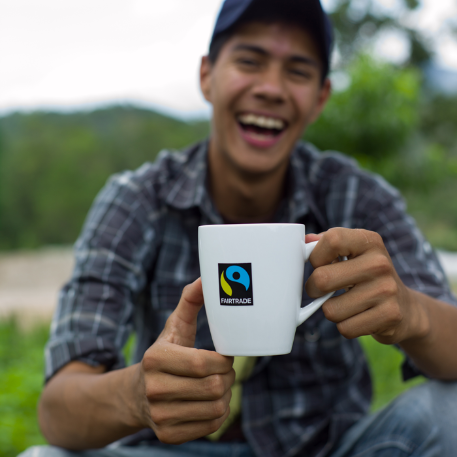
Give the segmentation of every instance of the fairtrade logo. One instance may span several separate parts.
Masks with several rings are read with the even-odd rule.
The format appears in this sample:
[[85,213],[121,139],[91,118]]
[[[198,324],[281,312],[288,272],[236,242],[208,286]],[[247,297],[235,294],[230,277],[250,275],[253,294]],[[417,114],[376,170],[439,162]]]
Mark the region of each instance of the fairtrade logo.
[[[234,265],[227,268],[226,271],[227,278],[231,281],[241,283],[245,287],[246,291],[249,289],[250,283],[250,279],[249,275],[245,269],[237,265]],[[227,295],[232,296],[232,289],[225,279],[224,276],[224,272],[222,272],[221,277],[221,286],[224,291]]]
[[227,306],[246,306],[253,305],[252,284],[252,272],[250,263],[242,263],[240,264],[218,264],[219,270],[219,276],[220,304]]

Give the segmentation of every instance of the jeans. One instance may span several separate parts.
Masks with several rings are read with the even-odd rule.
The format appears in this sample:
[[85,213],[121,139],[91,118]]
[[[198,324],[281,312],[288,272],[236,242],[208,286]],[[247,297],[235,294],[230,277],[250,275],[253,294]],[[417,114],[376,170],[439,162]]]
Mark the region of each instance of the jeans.
[[[457,457],[457,383],[447,383],[435,381],[430,381],[404,393],[380,411],[366,417],[350,428],[331,452],[329,457]],[[81,452],[71,452],[52,446],[33,446],[18,457],[256,457],[247,443],[215,443],[203,441],[195,441],[178,446],[159,444],[153,447],[113,447]]]

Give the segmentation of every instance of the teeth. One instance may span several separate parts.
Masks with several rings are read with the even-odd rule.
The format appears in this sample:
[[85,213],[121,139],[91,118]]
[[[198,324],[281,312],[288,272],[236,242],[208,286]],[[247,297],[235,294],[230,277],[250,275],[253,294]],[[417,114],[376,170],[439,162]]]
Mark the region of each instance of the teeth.
[[244,124],[249,125],[255,125],[264,128],[282,130],[285,126],[284,122],[280,119],[262,116],[258,116],[253,114],[243,114],[238,117],[238,120]]

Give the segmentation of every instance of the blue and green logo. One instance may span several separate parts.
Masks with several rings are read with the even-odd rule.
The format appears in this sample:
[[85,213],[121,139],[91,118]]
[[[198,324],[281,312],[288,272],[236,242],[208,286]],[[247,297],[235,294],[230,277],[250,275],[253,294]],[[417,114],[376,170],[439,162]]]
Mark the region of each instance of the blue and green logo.
[[226,306],[248,306],[253,305],[252,282],[252,270],[251,263],[241,263],[237,264],[218,264],[219,274],[220,304]]

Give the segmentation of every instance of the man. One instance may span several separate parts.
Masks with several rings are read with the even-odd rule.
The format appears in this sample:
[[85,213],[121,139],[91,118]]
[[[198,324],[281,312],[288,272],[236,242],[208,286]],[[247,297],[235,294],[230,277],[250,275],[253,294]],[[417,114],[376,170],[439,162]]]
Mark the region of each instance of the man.
[[[76,247],[76,267],[72,278],[62,291],[46,353],[47,381],[39,406],[39,420],[44,434],[54,447],[33,448],[34,455],[68,456],[62,448],[77,451],[111,446],[100,451],[87,451],[84,456],[223,456],[354,456],[440,456],[453,455],[453,423],[456,419],[455,384],[432,381],[404,395],[376,415],[367,415],[371,393],[367,366],[356,337],[370,334],[382,344],[397,344],[407,355],[403,370],[406,379],[421,372],[439,380],[457,380],[457,309],[434,253],[406,214],[398,194],[379,178],[360,171],[353,162],[337,154],[320,154],[310,145],[297,142],[309,124],[318,118],[331,92],[328,76],[331,45],[331,25],[317,0],[226,0],[216,23],[209,55],[202,58],[200,78],[203,95],[213,106],[210,138],[180,154],[163,154],[155,164],[115,176],[97,198]],[[308,241],[319,240],[310,260],[315,271],[305,270],[307,296],[314,298],[333,290],[348,289],[331,299],[298,329],[291,354],[257,359],[243,384],[242,403],[230,402],[234,380],[233,358],[214,353],[204,310],[197,251],[197,227],[202,224],[290,222],[306,223]],[[136,364],[124,368],[121,351],[133,326],[137,335]],[[332,262],[340,256],[348,256],[348,262]],[[223,430],[217,442],[211,434]],[[241,407],[241,415],[230,414]]]

